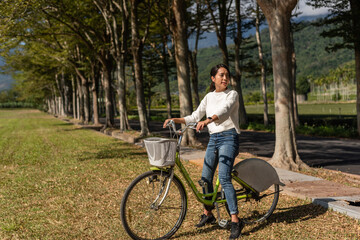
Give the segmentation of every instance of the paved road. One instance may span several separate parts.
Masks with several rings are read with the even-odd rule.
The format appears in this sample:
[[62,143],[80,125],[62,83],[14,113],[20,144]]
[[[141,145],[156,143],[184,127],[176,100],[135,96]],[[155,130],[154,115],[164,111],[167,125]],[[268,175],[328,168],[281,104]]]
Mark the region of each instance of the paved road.
[[[304,136],[297,136],[297,143],[299,155],[304,162],[313,167],[322,167],[328,169],[337,170],[348,173],[360,175],[360,140],[352,139],[327,138]],[[272,133],[246,131],[242,131],[240,138],[240,152],[248,152],[257,156],[270,157],[273,155],[275,143],[275,135]],[[156,132],[165,136],[168,136],[168,131],[162,128],[162,123],[156,122],[150,122],[150,132]],[[202,143],[206,144],[208,137],[208,133],[205,131],[197,135]],[[140,129],[138,123],[131,120],[131,124],[134,129]]]
[[[328,169],[337,170],[348,173],[356,174],[360,175],[360,140],[356,140],[333,138],[325,138],[305,136],[297,136],[297,143],[299,155],[304,162],[313,167],[322,167]],[[243,131],[240,136],[241,140],[240,147],[242,151],[248,152],[260,156],[271,157],[273,153],[275,144],[275,135],[271,133],[256,132],[248,131]]]

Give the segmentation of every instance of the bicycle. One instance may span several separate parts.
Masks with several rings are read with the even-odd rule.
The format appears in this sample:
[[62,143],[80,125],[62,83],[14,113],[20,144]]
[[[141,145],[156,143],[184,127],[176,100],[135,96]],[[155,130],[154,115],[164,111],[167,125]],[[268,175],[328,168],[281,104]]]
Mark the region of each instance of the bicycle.
[[[220,187],[219,179],[216,180],[213,193],[208,193],[206,184],[200,180],[199,184],[204,189],[203,193],[199,192],[180,159],[180,146],[184,132],[189,128],[195,129],[197,123],[186,125],[184,129],[176,130],[175,122],[171,121],[167,125],[170,129],[170,136],[172,131],[177,139],[151,138],[144,140],[151,166],[150,171],[141,174],[130,184],[123,195],[120,210],[122,225],[130,237],[134,239],[168,239],[179,229],[185,217],[187,210],[187,193],[184,184],[174,172],[174,166],[177,166],[188,185],[200,203],[215,207],[219,226],[226,229],[229,220],[220,218],[220,205],[225,205],[227,211],[230,216],[225,196]],[[285,185],[280,180],[274,168],[264,160],[253,158],[243,160],[234,166],[232,173],[232,179],[237,195],[239,212],[245,214],[243,221],[247,224],[263,222],[272,214],[276,207],[279,197],[279,185]]]

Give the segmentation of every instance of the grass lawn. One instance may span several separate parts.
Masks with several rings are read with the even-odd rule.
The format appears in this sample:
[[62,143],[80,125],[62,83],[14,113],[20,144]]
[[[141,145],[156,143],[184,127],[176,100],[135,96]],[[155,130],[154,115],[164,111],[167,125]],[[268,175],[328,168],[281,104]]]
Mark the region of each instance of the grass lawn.
[[[35,110],[0,110],[0,239],[129,239],[121,225],[119,214],[119,208],[122,195],[129,183],[139,174],[149,169],[146,153],[142,148],[129,144],[91,130],[82,129]],[[250,225],[244,228],[242,239],[360,239],[360,225],[358,221],[341,214],[313,205],[308,201],[281,195],[277,209],[266,224]],[[193,226],[199,219],[202,209],[189,191],[189,209],[183,225],[175,235],[173,239],[228,239],[229,231],[210,226],[200,230]],[[194,179],[199,179],[202,170],[189,163],[184,163]]]
[[[309,103],[298,104],[298,110],[300,115],[352,115],[356,115],[356,107],[355,103],[313,103],[309,102]],[[260,104],[252,105],[246,105],[246,112],[250,114],[262,114],[263,112],[263,104],[259,103]],[[274,105],[272,104],[270,105],[269,106],[269,114],[274,114]]]

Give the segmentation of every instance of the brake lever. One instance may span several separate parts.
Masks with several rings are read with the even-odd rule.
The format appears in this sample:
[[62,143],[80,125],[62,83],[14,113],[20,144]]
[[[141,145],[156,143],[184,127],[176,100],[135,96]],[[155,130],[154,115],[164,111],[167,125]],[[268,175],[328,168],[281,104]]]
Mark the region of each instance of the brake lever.
[[[196,131],[196,128],[198,123],[193,123],[189,125],[189,128],[195,130]],[[202,131],[198,130],[197,132],[199,133]]]

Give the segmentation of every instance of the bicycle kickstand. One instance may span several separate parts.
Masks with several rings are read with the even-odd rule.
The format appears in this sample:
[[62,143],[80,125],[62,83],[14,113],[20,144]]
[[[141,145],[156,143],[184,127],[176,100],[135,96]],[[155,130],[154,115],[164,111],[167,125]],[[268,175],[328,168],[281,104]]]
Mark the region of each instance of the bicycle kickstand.
[[218,225],[222,228],[227,228],[227,227],[229,223],[229,221],[225,219],[221,219],[220,216],[220,212],[219,207],[217,202],[214,203],[214,204],[216,208],[218,220]]

